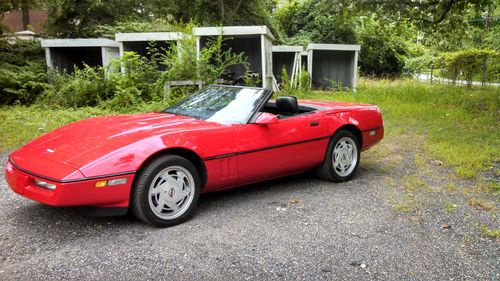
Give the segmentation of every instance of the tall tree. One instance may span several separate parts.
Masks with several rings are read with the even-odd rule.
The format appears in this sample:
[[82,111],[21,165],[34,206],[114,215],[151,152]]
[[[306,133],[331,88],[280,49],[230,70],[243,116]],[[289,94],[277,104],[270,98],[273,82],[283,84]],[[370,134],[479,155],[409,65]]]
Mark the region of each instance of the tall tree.
[[212,25],[223,24],[227,25],[244,24],[260,24],[271,25],[269,5],[269,0],[157,0],[150,2],[149,7],[154,15],[165,17],[171,17],[178,21],[186,22],[194,20],[203,25]]
[[87,37],[96,36],[95,31],[97,26],[104,24],[113,24],[118,20],[136,17],[141,14],[142,10],[141,1],[137,0],[48,0],[49,14],[49,19],[47,27],[47,33],[52,36],[61,37]]
[[30,1],[28,0],[21,0],[22,21],[23,23],[23,30],[27,30],[30,22],[29,13],[30,5]]
[[353,15],[351,9],[346,8],[351,5],[339,1],[321,0],[308,0],[304,1],[295,0],[286,2],[277,8],[274,15],[278,22],[281,30],[284,34],[289,39],[287,43],[296,44],[306,44],[312,41],[319,43],[352,43],[356,42],[355,33],[356,19]]
[[267,0],[149,0],[49,0],[50,6],[49,33],[54,36],[65,37],[85,36],[96,36],[96,26],[103,25],[112,25],[119,21],[129,20],[146,21],[159,18],[174,22],[188,22],[193,21],[203,25],[250,25],[255,24],[273,26]]
[[496,4],[497,0],[396,0],[359,0],[357,1],[339,0],[345,3],[350,3],[357,8],[366,11],[372,11],[384,16],[397,20],[409,20],[422,27],[439,25],[452,15],[461,14],[465,11],[471,8],[477,10],[481,10]]

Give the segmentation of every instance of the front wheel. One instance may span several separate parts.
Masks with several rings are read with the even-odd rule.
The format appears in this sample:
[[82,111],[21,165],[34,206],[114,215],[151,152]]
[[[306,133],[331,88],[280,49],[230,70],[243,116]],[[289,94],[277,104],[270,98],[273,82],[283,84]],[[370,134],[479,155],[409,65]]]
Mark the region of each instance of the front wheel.
[[134,187],[134,192],[131,199],[131,208],[135,216],[147,223],[160,227],[172,226],[184,222],[192,213],[199,198],[201,186],[198,173],[194,165],[188,160],[182,157],[174,155],[165,155],[154,160],[139,174]]
[[316,173],[320,179],[336,182],[341,182],[350,180],[354,175],[359,165],[360,153],[360,142],[357,136],[352,132],[345,130],[341,130],[334,135],[330,141],[327,150],[323,163],[317,168]]

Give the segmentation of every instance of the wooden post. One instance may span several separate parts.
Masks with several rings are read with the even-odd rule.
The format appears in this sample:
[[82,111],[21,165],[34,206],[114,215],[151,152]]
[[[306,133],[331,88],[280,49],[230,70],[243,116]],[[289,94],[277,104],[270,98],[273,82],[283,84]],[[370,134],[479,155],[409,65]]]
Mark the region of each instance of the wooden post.
[[164,93],[163,100],[164,102],[167,100],[168,94],[170,90],[173,86],[195,86],[197,85],[199,90],[201,90],[203,87],[204,82],[201,80],[195,80],[197,81],[191,80],[175,80],[171,81],[166,81],[164,85]]
[[297,69],[296,70],[297,64],[297,53],[295,53],[294,56],[292,67],[291,77],[290,82],[290,87],[293,88],[295,83],[294,83],[296,75]]

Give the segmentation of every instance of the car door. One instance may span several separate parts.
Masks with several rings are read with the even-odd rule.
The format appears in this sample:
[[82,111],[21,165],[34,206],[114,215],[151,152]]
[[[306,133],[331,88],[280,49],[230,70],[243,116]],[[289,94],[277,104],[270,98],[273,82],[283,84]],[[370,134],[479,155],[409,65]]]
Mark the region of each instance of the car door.
[[253,124],[248,124],[241,126],[238,136],[238,179],[241,184],[259,181],[304,171],[320,164],[324,157],[329,138],[326,134],[326,127],[321,120],[322,113],[318,112],[311,113],[280,119],[278,123],[265,125]]

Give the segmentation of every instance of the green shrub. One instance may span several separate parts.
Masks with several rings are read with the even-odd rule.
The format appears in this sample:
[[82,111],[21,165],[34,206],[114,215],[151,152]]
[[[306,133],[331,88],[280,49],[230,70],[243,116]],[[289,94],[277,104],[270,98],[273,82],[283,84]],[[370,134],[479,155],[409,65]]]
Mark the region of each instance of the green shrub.
[[44,64],[36,63],[29,63],[22,66],[10,65],[6,64],[0,67],[0,104],[32,104],[36,99],[40,95],[50,86],[47,83],[46,67]]
[[405,68],[408,72],[413,73],[428,69],[432,70],[437,69],[441,75],[446,78],[450,79],[454,82],[459,79],[465,79],[469,85],[474,81],[489,82],[497,81],[500,77],[500,52],[494,50],[470,48],[454,52],[448,52],[437,55],[432,55],[427,53],[415,58],[407,59]]
[[284,96],[285,95],[292,95],[292,92],[294,88],[292,84],[292,82],[288,74],[285,66],[282,67],[281,79],[282,81],[280,87],[281,85],[281,89],[280,89]]
[[422,70],[426,70],[439,68],[439,65],[436,56],[429,53],[426,53],[420,56],[410,58],[405,61],[405,71],[408,73],[418,73],[422,71]]
[[[83,69],[75,68],[72,74],[56,72],[51,73],[51,84],[46,90],[43,95],[39,100],[40,103],[61,107],[69,107],[102,106],[108,109],[118,111],[123,111],[140,103],[160,100],[161,95],[161,91],[155,84],[161,74],[154,63],[149,59],[132,52],[125,52],[122,58],[112,62],[107,68],[99,67],[92,67],[85,65]],[[123,65],[125,73],[119,71]]]
[[298,85],[299,89],[302,93],[307,94],[311,91],[311,88],[312,86],[310,73],[307,71],[306,70],[304,66],[302,66]]
[[[198,89],[196,86],[190,87],[174,87],[167,100],[163,100],[165,82],[175,80],[202,80],[207,84],[212,83],[231,66],[238,64],[248,65],[242,53],[238,54],[232,53],[231,49],[223,49],[222,35],[209,41],[200,53],[200,58],[197,62],[197,57],[194,37],[185,36],[178,44],[173,44],[166,49],[159,49],[152,43],[148,49],[148,56],[141,56],[133,52],[125,52],[119,60],[112,61],[106,68],[85,66],[81,69],[75,68],[72,74],[55,72],[51,73],[51,84],[45,87],[43,95],[37,100],[41,103],[61,107],[101,106],[109,110],[127,112],[141,104],[153,102],[167,104],[175,102]],[[167,71],[160,71],[163,67]]]
[[43,49],[37,41],[24,41],[20,40],[13,43],[10,43],[5,40],[0,40],[0,104],[12,104],[16,103],[25,104],[32,104],[43,92],[48,86],[47,81],[46,68]]
[[454,81],[461,77],[466,80],[469,86],[475,78],[482,82],[490,81],[495,79],[494,77],[499,75],[500,71],[499,65],[500,56],[500,52],[492,50],[471,48],[472,49],[466,49],[455,52],[444,53],[437,59],[444,71],[443,72],[446,76]]
[[61,73],[55,71],[51,73],[51,83],[50,85],[39,99],[38,102],[44,104],[60,107],[73,107],[96,106],[102,101],[108,99],[113,96],[113,86],[110,80],[106,79],[104,73],[104,69],[101,67],[92,67],[85,65],[83,69],[75,68],[72,74]]
[[[162,87],[158,87],[156,83],[161,75],[161,73],[158,69],[155,55],[150,58],[141,56],[133,52],[125,52],[121,59],[112,62],[108,68],[107,75],[110,82],[113,88],[113,94],[105,104],[111,109],[118,110],[121,108],[129,106],[138,102],[147,102],[160,100],[162,96]],[[119,68],[124,67],[124,73],[117,71],[112,71]]]
[[[243,53],[236,54],[224,45],[225,41],[219,36],[209,40],[200,53],[197,60],[196,43],[194,36],[186,36],[177,44],[173,44],[165,49],[159,49],[152,43],[148,49],[148,56],[141,56],[132,52],[125,52],[119,60],[112,61],[108,67],[91,67],[86,65],[82,68],[75,68],[71,74],[54,71],[48,74],[44,62],[43,50],[37,44],[19,42],[17,47],[0,40],[0,104],[30,104],[36,101],[41,104],[59,107],[75,107],[100,106],[113,111],[126,112],[142,103],[172,103],[197,90],[197,86],[189,87],[175,87],[168,96],[168,100],[164,100],[164,86],[166,81],[179,80],[201,80],[206,84],[211,84],[231,67],[237,65],[242,65],[248,69],[248,65]],[[248,75],[244,77],[245,83],[256,85],[261,82],[253,76]],[[187,25],[185,31],[193,29],[191,25]],[[48,75],[51,83],[46,83]]]
[[[225,48],[224,43],[225,41],[221,35],[214,38],[209,38],[205,46],[200,51],[198,60],[196,50],[196,41],[194,36],[187,36],[181,39],[178,44],[173,44],[170,49],[165,50],[161,53],[155,55],[158,60],[167,70],[161,74],[156,84],[156,88],[161,92],[166,81],[183,80],[188,80],[195,81],[200,80],[207,84],[212,84],[228,70],[231,66],[242,65],[248,69],[248,64],[242,52],[238,54],[233,53],[231,48]],[[197,87],[172,87],[170,93],[168,93],[168,98],[167,102],[171,103],[183,98],[187,95],[196,91]],[[246,75],[244,81],[254,85],[259,82],[252,79]]]
[[199,78],[207,83],[213,83],[216,79],[220,77],[231,67],[237,65],[243,65],[244,68],[248,70],[248,65],[247,58],[245,57],[243,52],[237,54],[233,52],[231,48],[225,48],[224,44],[226,40],[231,40],[229,39],[223,39],[222,34],[214,38],[210,38],[204,48],[200,52],[198,63],[198,72],[200,76]]
[[301,69],[300,75],[294,77],[294,81],[291,81],[289,77],[285,67],[283,67],[282,72],[282,81],[281,85],[280,90],[277,94],[282,96],[289,95],[287,96],[306,95],[311,92],[311,80],[310,75],[303,66]]
[[360,71],[363,75],[379,77],[397,77],[403,74],[406,59],[410,52],[407,40],[409,34],[404,34],[412,31],[406,30],[399,25],[394,23],[383,22],[372,17],[360,18],[360,25],[357,31],[358,42],[361,46],[361,50],[359,60]]
[[258,76],[253,75],[249,72],[247,71],[244,77],[244,82],[243,80],[244,85],[252,87],[257,87],[260,85],[262,85],[262,79]]

